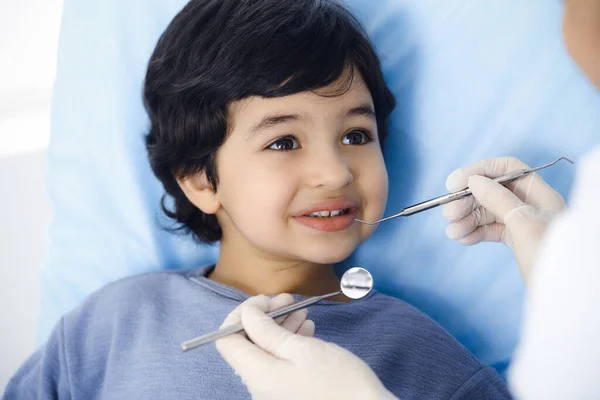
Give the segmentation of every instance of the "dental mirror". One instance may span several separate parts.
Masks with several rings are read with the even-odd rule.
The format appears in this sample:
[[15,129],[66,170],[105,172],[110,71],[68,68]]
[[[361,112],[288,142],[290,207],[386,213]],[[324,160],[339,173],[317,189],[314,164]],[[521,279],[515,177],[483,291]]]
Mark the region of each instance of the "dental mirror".
[[[355,300],[360,299],[368,295],[373,287],[373,279],[371,274],[366,269],[359,267],[353,267],[344,273],[340,282],[340,291],[320,296],[311,297],[301,301],[275,310],[267,314],[271,318],[275,319],[301,309],[306,308],[323,300],[343,293],[347,297]],[[207,344],[232,334],[244,331],[242,324],[236,324],[225,328],[221,329],[187,341],[181,344],[182,351],[186,351]]]
[[346,297],[353,299],[360,299],[369,294],[373,287],[373,279],[371,274],[366,269],[358,267],[354,267],[345,272],[342,277],[340,282],[341,290]]

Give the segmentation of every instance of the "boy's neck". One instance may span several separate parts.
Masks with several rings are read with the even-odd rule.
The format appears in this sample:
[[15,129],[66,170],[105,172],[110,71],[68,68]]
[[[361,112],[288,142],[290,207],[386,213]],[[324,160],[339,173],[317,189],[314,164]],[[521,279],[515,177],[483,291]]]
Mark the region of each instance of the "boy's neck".
[[[309,296],[316,296],[334,292],[339,290],[340,282],[331,265],[323,265],[301,262],[261,261],[260,266],[255,262],[239,260],[235,257],[230,257],[222,253],[213,271],[209,274],[208,278],[215,281],[240,290],[252,296],[260,294],[272,296],[282,293],[288,293]],[[349,301],[345,296],[341,295],[331,298],[332,301]]]

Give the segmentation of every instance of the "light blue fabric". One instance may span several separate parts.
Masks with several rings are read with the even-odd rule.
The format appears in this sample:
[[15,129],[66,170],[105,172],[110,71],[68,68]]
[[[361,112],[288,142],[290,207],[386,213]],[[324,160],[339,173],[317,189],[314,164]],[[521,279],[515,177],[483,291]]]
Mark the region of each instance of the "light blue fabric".
[[[219,354],[214,343],[183,353],[179,343],[215,330],[230,312],[249,296],[244,293],[206,278],[208,267],[189,270],[148,273],[109,284],[93,294],[79,307],[67,315],[58,323],[47,344],[29,358],[10,381],[2,400],[82,399],[90,400],[111,399],[243,400],[251,398],[241,380]],[[315,324],[317,337],[344,347],[358,356],[368,364],[390,392],[402,399],[502,400],[511,399],[505,382],[492,367],[483,367],[468,351],[432,320],[403,301],[372,291],[366,298],[348,303],[324,301],[311,307],[308,313]],[[292,391],[294,386],[309,382],[288,382]]]
[[[560,2],[544,0],[500,0],[393,1],[347,0],[366,27],[380,53],[387,80],[399,100],[386,150],[390,182],[389,214],[413,203],[444,193],[444,180],[454,168],[487,157],[512,154],[535,166],[566,154],[574,159],[600,140],[600,99],[565,54],[560,37]],[[148,126],[141,100],[141,87],[147,60],[159,35],[186,0],[105,0],[101,2],[65,0],[52,117],[49,188],[56,215],[50,229],[48,252],[42,272],[42,305],[39,330],[39,340],[45,339],[58,318],[95,289],[111,280],[150,270],[199,265],[215,260],[216,249],[195,246],[191,241],[167,234],[158,227],[160,187],[148,165],[141,137]],[[431,315],[484,362],[501,370],[509,359],[517,338],[523,287],[510,251],[490,244],[466,249],[444,237],[445,222],[438,209],[408,218],[387,223],[342,266],[359,265],[370,268],[380,291],[401,297]],[[544,178],[566,195],[575,169],[565,163],[543,173]]]

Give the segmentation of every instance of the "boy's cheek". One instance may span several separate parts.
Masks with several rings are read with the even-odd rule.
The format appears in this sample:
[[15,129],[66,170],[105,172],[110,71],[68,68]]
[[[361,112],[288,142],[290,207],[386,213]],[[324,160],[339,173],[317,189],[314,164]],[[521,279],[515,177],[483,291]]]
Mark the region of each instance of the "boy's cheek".
[[[376,170],[371,171],[367,179],[367,184],[363,187],[364,193],[363,195],[367,198],[368,205],[368,209],[362,217],[368,220],[374,221],[383,218],[386,206],[388,194],[388,178],[387,171],[383,162],[379,165],[378,165]],[[369,225],[356,223],[360,230],[361,242],[362,242],[369,238],[377,229],[378,225]]]
[[376,175],[375,173],[376,179],[372,179],[369,190],[372,198],[371,201],[376,204],[379,209],[379,216],[376,216],[376,220],[377,219],[382,216],[386,206],[388,195],[388,176],[387,171],[385,167],[385,163],[382,161],[378,166]]

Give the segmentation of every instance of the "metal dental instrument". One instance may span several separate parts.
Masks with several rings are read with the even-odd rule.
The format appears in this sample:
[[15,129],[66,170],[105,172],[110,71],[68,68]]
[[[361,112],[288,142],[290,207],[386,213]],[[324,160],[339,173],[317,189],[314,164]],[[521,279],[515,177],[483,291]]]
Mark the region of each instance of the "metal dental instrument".
[[[471,190],[467,188],[462,190],[437,197],[417,204],[404,209],[399,213],[381,219],[373,222],[369,222],[358,219],[354,220],[358,222],[369,225],[374,225],[394,218],[413,215],[448,203],[468,196],[472,195]],[[574,164],[573,161],[566,157],[561,157],[550,163],[540,166],[534,168],[522,169],[514,171],[500,177],[493,179],[497,182],[501,184],[510,182],[526,175],[552,166],[562,160],[568,161],[569,163]]]
[[[296,303],[275,310],[267,314],[271,318],[275,319],[301,309],[306,308],[323,300],[343,293],[343,294],[352,299],[360,299],[366,296],[371,290],[373,286],[373,279],[370,273],[366,269],[358,267],[354,267],[345,272],[341,278],[340,287],[340,291],[335,292],[320,296],[311,297]],[[181,347],[184,352],[212,342],[229,335],[244,331],[242,324],[236,324],[231,326],[191,339],[182,343]]]

